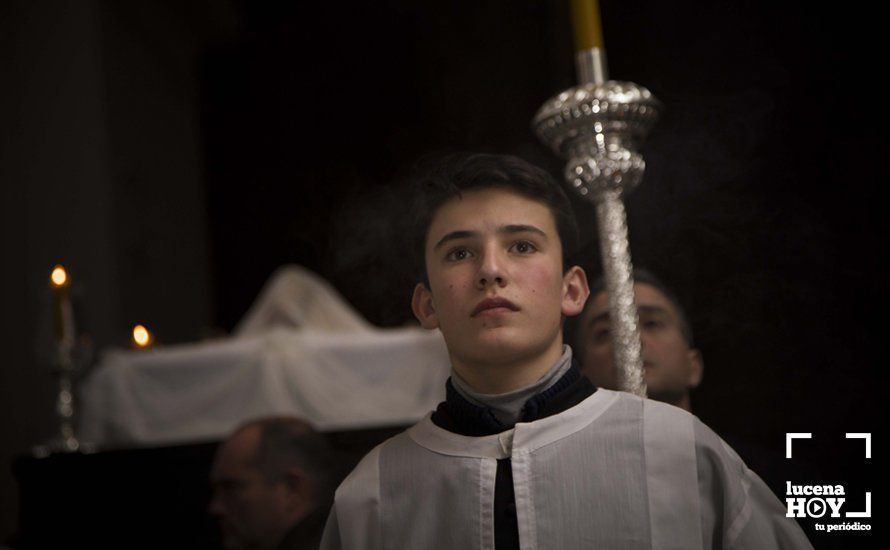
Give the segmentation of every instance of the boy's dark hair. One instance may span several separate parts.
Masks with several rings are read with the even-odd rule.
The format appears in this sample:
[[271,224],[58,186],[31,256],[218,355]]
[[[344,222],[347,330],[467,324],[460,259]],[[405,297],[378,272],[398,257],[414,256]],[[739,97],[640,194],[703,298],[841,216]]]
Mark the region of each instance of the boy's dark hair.
[[[675,309],[679,323],[679,327],[681,334],[689,347],[694,348],[693,332],[684,309],[679,300],[672,290],[660,279],[650,271],[643,269],[634,269],[633,274],[634,284],[647,284],[663,294]],[[605,291],[605,279],[600,275],[590,286],[590,294],[584,310],[577,318],[580,322],[589,307],[600,293]],[[583,334],[583,332],[578,331],[577,334]],[[581,345],[579,340],[576,344]]]
[[578,228],[570,202],[560,185],[545,171],[515,156],[507,155],[459,153],[428,159],[418,164],[411,177],[413,198],[412,225],[413,246],[417,277],[429,286],[425,262],[425,245],[431,223],[436,212],[444,203],[469,191],[497,188],[517,193],[547,206],[553,216],[562,247],[563,271],[568,270],[572,266],[578,247]]

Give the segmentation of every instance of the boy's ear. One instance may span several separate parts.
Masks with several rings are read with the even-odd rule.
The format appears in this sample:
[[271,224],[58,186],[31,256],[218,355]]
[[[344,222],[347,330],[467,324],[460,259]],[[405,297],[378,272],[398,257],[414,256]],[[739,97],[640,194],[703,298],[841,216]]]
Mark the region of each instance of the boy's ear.
[[563,285],[562,312],[564,316],[572,316],[580,314],[583,310],[587,299],[590,293],[586,275],[583,269],[578,266],[573,266],[564,274]]
[[412,299],[412,309],[415,316],[418,320],[423,328],[430,330],[438,328],[438,320],[433,302],[431,291],[422,283],[418,283],[415,287]]

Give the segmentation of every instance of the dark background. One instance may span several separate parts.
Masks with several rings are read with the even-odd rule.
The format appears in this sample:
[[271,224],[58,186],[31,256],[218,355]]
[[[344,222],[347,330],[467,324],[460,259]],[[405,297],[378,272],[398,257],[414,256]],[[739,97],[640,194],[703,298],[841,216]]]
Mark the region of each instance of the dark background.
[[[47,306],[46,276],[57,261],[71,268],[83,320],[99,349],[124,343],[133,323],[148,322],[163,343],[190,341],[234,326],[276,266],[294,261],[326,276],[371,322],[390,327],[410,320],[407,261],[398,222],[404,211],[393,183],[420,156],[434,150],[478,150],[517,154],[560,174],[561,162],[535,140],[529,122],[544,100],[575,83],[567,5],[561,1],[430,3],[396,0],[368,3],[159,1],[11,2],[0,8],[0,99],[3,272],[3,347],[10,355],[0,369],[1,458],[6,463],[52,431],[53,382],[41,361]],[[887,182],[887,111],[876,79],[883,76],[885,30],[877,13],[794,2],[604,2],[602,8],[611,77],[646,85],[664,104],[664,114],[643,149],[648,167],[643,184],[627,200],[633,261],[663,276],[685,303],[707,366],[703,384],[693,395],[693,411],[718,432],[782,457],[785,432],[812,432],[815,439],[795,445],[795,459],[813,466],[826,481],[876,491],[872,467],[844,432],[873,432],[876,464],[881,463],[878,396],[886,381],[881,356],[887,224],[880,191]],[[594,272],[598,263],[592,206],[575,201],[582,228],[583,260]],[[15,530],[15,486],[7,468],[0,481],[2,536]],[[880,516],[880,496],[872,503],[875,523]],[[850,496],[850,508],[860,509],[861,498]]]

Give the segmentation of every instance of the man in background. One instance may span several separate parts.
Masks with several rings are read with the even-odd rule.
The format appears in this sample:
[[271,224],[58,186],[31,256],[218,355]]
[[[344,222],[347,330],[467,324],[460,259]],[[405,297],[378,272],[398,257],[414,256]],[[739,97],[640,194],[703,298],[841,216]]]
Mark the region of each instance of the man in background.
[[[703,373],[703,361],[701,353],[694,345],[691,327],[683,309],[676,297],[656,276],[644,270],[634,270],[635,303],[638,309],[644,376],[650,398],[690,411],[690,391],[700,384]],[[608,298],[603,278],[599,278],[591,287],[591,294],[580,320],[575,337],[576,348],[583,367],[583,373],[598,387],[620,391],[620,378],[614,363],[611,337]]]
[[238,428],[217,450],[211,473],[213,495],[209,510],[220,522],[224,547],[228,549],[317,549],[337,481],[333,454],[325,438],[314,431],[309,424],[296,418],[278,417],[251,421]]

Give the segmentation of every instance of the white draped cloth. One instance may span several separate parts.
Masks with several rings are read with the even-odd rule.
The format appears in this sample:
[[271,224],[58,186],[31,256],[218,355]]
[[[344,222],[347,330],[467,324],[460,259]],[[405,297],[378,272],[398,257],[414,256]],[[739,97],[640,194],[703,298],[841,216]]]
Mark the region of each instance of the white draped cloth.
[[444,398],[444,385],[451,369],[441,333],[416,328],[376,329],[361,317],[327,283],[302,267],[290,266],[277,271],[236,330],[234,338],[144,350],[115,350],[105,353],[100,364],[81,385],[80,439],[103,447],[122,447],[172,444],[222,439],[245,420],[262,416],[287,414],[304,418],[322,430],[340,430],[413,424]]
[[406,432],[383,443],[368,454],[338,489],[321,548],[325,550],[343,549],[356,550],[418,548],[429,549],[494,549],[493,508],[497,459],[511,458],[520,544],[522,550],[543,549],[744,549],[811,548],[806,536],[765,484],[745,466],[733,450],[693,415],[672,406],[626,394],[601,389],[581,403],[559,414],[529,423],[520,423],[507,432],[484,437],[469,437],[453,434],[434,425],[429,416]]
[[308,269],[297,265],[287,265],[276,270],[262,290],[254,303],[236,327],[234,333],[236,337],[247,337],[263,334],[274,328],[287,328],[312,330],[318,332],[350,333],[375,331],[374,327],[355,311],[329,283]]

